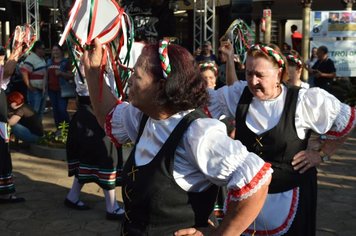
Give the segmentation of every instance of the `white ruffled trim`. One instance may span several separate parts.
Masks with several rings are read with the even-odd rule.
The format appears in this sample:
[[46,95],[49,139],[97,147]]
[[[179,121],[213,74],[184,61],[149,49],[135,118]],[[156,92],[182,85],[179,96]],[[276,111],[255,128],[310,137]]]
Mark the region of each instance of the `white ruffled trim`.
[[[347,135],[352,131],[355,126],[356,122],[355,115],[355,108],[350,107],[349,105],[345,104],[344,105],[342,102],[340,111],[332,127],[322,138],[327,139],[337,139]],[[352,126],[350,127],[347,126]]]
[[[224,212],[226,213],[227,208],[228,204],[232,201],[240,201],[246,199],[254,194],[267,182],[269,178],[272,175],[273,171],[273,170],[270,166],[269,168],[255,186],[247,192],[237,197],[232,194],[230,194],[233,189],[231,189],[228,191],[228,195],[225,201],[224,208]],[[266,166],[262,167],[263,168]],[[263,170],[262,168],[261,171]]]
[[[296,199],[292,198],[291,206],[289,211],[293,211],[291,217],[288,217],[289,215],[289,213],[288,213],[286,220],[280,227],[286,222],[287,223],[286,226],[279,231],[275,233],[272,232],[279,228],[274,229],[270,229],[256,230],[255,229],[253,235],[257,236],[267,236],[265,235],[274,236],[279,236],[283,235],[288,232],[295,218],[299,204],[299,191],[300,193],[299,187],[296,188],[292,190],[295,191],[296,191]],[[249,231],[251,231],[250,227],[249,229],[246,230],[242,235],[246,236],[248,235],[252,235]],[[294,191],[293,193],[293,198],[294,196]],[[262,231],[264,233],[259,233]]]
[[[297,188],[297,193],[295,205],[293,210],[293,214],[290,219],[287,219],[287,226],[283,229],[277,233],[273,234],[268,234],[271,236],[280,236],[285,234],[290,228],[295,218],[299,203],[299,188]],[[292,201],[293,203],[293,200]]]
[[[123,144],[131,141],[130,137],[128,133],[125,121],[126,117],[130,112],[128,111],[129,105],[127,102],[122,102],[124,103],[119,104],[115,107],[113,109],[107,116],[112,115],[111,119],[110,120],[106,120],[105,125],[105,130],[108,136],[113,140],[120,144]],[[134,119],[128,119],[129,121]]]

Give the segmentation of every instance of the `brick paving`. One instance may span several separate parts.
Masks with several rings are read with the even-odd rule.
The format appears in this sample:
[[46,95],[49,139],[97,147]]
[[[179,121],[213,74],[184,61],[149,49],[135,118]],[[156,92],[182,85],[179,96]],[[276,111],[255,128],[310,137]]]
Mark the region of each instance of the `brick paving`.
[[[64,207],[63,201],[72,183],[72,178],[67,177],[67,168],[64,159],[58,159],[42,158],[31,155],[28,150],[12,151],[13,171],[18,195],[26,198],[26,203],[0,205],[0,236],[28,235],[32,236],[43,235],[75,235],[80,236],[103,235],[120,235],[120,222],[113,222],[105,219],[105,204],[102,190],[96,184],[88,184],[83,187],[81,199],[92,207],[90,211],[81,212]],[[321,165],[319,169],[319,178],[317,236],[342,236],[355,235],[356,227],[356,132],[354,132],[345,144],[331,160]],[[118,200],[122,201],[120,188],[116,188]]]

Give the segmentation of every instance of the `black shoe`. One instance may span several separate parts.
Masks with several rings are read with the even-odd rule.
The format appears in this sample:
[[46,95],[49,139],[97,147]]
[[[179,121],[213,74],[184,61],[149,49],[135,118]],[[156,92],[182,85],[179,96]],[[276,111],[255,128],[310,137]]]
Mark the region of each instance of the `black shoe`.
[[120,207],[118,208],[111,213],[110,212],[106,212],[106,219],[109,220],[122,220],[124,216],[125,211]]
[[25,202],[25,198],[19,197],[14,196],[16,195],[11,195],[7,198],[0,198],[0,204],[15,203]]
[[80,200],[79,200],[75,203],[74,203],[66,198],[64,201],[64,204],[66,207],[78,210],[89,210],[90,208],[90,207],[84,204],[83,205],[79,205]]

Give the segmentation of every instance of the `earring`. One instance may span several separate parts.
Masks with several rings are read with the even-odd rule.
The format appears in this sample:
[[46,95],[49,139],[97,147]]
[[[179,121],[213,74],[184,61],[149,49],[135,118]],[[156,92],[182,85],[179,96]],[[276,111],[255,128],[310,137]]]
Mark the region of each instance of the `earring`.
[[277,88],[281,87],[280,82],[277,82],[276,85]]

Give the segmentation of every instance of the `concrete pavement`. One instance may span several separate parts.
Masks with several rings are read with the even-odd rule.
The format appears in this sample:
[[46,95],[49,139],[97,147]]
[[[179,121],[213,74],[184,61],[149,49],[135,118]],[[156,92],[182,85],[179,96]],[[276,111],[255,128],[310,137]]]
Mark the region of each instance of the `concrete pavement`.
[[[63,201],[72,183],[72,178],[67,177],[66,161],[35,157],[24,151],[12,151],[13,167],[13,172],[15,176],[15,183],[18,195],[26,198],[26,203],[0,205],[0,236],[28,235],[32,236],[43,235],[83,235],[87,236],[96,235],[119,235],[120,229],[120,223],[105,220],[105,206],[103,193],[97,185],[89,184],[84,186],[81,199],[93,208],[88,211],[77,211],[64,207]],[[356,235],[356,133],[355,131],[340,151],[328,162],[321,165],[319,171],[318,212],[317,225],[317,236],[341,236]],[[121,189],[117,187],[118,200],[121,201]]]

